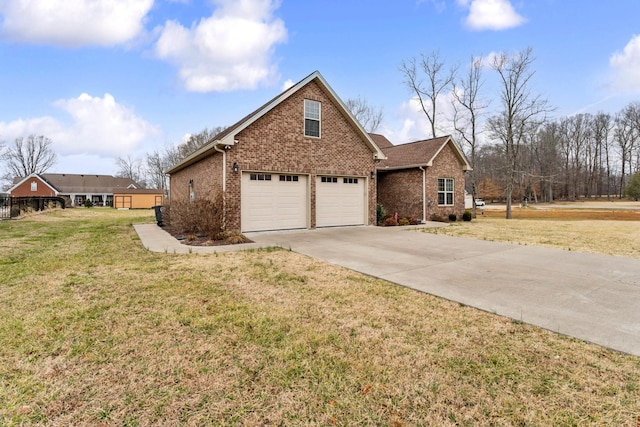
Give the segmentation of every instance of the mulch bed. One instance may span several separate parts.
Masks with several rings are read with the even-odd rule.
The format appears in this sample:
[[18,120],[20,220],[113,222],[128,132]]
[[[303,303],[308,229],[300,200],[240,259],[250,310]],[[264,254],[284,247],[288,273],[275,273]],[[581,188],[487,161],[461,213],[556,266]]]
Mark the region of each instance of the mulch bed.
[[189,235],[182,233],[175,229],[169,226],[162,226],[163,229],[181,242],[181,244],[192,246],[218,246],[239,244],[248,243],[253,243],[253,241],[240,234],[234,234],[222,240],[213,240],[206,234],[191,234]]

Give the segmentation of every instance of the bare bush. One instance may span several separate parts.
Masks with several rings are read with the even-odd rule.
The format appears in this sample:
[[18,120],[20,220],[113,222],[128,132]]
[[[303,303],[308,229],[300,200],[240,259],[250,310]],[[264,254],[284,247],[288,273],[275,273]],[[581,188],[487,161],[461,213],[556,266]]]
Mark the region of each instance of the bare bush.
[[224,235],[224,231],[223,196],[220,194],[213,197],[203,197],[193,201],[173,201],[169,207],[164,211],[165,222],[176,231],[183,234],[205,234],[214,240]]

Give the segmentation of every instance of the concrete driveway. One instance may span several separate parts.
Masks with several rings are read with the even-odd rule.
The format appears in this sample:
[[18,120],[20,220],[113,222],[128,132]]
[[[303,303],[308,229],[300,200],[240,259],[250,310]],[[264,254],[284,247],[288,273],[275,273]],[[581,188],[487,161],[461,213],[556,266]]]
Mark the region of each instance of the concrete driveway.
[[481,309],[624,352],[640,356],[640,260],[620,257],[578,253],[560,250],[482,241],[428,234],[397,227],[352,227],[285,232],[249,233],[248,237],[261,246],[276,245],[316,258],[421,291]]

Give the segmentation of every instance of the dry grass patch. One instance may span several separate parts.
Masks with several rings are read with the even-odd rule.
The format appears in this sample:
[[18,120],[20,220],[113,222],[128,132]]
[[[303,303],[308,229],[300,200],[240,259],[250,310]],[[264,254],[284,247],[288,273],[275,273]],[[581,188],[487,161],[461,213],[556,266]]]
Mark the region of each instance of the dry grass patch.
[[0,224],[0,239],[15,244],[11,262],[0,264],[0,298],[0,379],[0,425],[427,425],[634,425],[640,413],[640,360],[381,281],[287,251],[279,250],[184,256],[151,253],[142,249],[129,223],[152,220],[152,214],[104,212],[102,217],[93,218],[72,210],[48,218],[46,237],[38,219]]
[[479,216],[471,222],[459,222],[444,228],[422,229],[426,232],[493,241],[551,247],[582,252],[597,253],[635,258],[640,258],[640,212],[628,211],[613,211],[554,209],[541,210],[515,208],[513,212],[513,219],[509,220],[504,219],[504,211],[486,210],[484,216]]

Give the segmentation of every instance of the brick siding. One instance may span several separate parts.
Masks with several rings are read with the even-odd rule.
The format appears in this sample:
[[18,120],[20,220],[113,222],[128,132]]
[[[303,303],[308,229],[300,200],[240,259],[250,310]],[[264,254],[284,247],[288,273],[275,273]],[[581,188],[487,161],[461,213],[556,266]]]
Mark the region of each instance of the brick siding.
[[170,175],[170,203],[178,202],[183,203],[189,201],[190,196],[189,181],[193,179],[193,188],[196,198],[204,198],[214,200],[222,191],[222,153],[216,152],[214,154],[190,166],[175,173]]
[[[55,192],[45,183],[41,180],[36,178],[29,178],[24,182],[20,185],[11,191],[11,196],[16,197],[37,197],[42,196],[47,197],[51,197],[55,196]],[[31,191],[31,184],[33,181],[37,182],[37,191]]]
[[[241,179],[243,171],[262,172],[280,172],[309,175],[310,201],[310,228],[316,227],[315,191],[317,175],[339,175],[365,178],[368,188],[368,224],[375,224],[376,190],[375,181],[370,179],[370,173],[376,169],[372,152],[356,131],[348,118],[343,115],[315,81],[311,81],[234,137],[239,142],[227,151],[226,170],[227,183],[226,198],[228,209],[225,220],[227,229],[231,231],[240,231],[241,210]],[[194,188],[197,194],[214,194],[222,189],[222,153],[217,153],[193,165],[171,175],[171,201],[188,200],[188,180],[194,179]],[[304,99],[321,101],[321,138],[304,137]],[[238,162],[239,170],[236,174],[231,168],[234,162]]]
[[[460,161],[448,143],[434,160],[432,166],[426,168],[426,200],[432,200],[431,206],[427,206],[427,221],[434,214],[446,217],[453,212],[460,218],[464,211],[464,172]],[[378,203],[382,204],[388,214],[392,215],[397,212],[399,217],[414,217],[421,220],[423,216],[422,194],[423,182],[423,172],[417,168],[378,172]],[[438,178],[454,178],[454,206],[441,206],[437,205],[438,197]]]
[[397,213],[399,218],[408,217],[406,218],[414,217],[418,219],[423,219],[423,199],[422,195],[423,185],[423,172],[416,168],[412,168],[378,173],[378,203],[382,205],[388,215],[393,215]]
[[[428,220],[433,213],[445,217],[452,213],[460,218],[464,211],[464,188],[465,182],[464,178],[465,172],[459,159],[448,143],[439,154],[435,158],[431,167],[427,168],[427,181],[426,186],[427,200],[433,200],[431,208],[428,208]],[[454,206],[438,206],[437,202],[438,198],[438,178],[450,178],[454,179]]]

